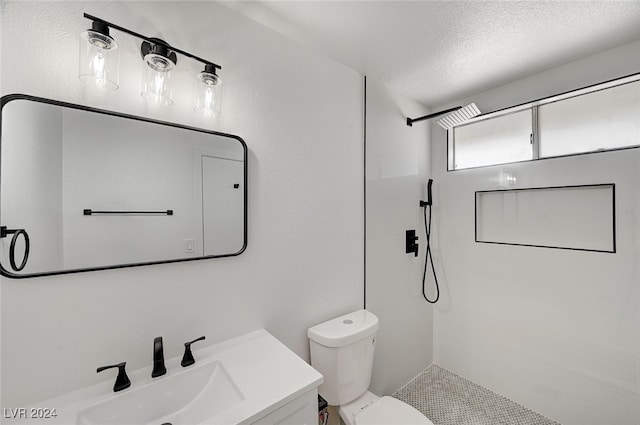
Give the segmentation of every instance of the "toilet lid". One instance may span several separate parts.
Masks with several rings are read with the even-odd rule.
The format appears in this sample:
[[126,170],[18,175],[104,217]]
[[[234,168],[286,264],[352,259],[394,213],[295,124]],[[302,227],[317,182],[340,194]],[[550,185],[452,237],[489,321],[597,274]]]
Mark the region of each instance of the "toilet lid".
[[390,397],[384,396],[355,416],[355,425],[434,425],[431,421],[416,409],[409,405],[397,399]]

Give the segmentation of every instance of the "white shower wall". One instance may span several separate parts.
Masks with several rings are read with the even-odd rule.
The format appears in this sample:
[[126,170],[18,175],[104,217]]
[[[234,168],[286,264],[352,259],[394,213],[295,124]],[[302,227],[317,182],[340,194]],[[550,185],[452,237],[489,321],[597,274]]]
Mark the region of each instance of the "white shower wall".
[[[442,298],[435,310],[434,362],[566,425],[640,424],[640,278],[638,264],[640,253],[640,149],[611,152],[446,172],[446,133],[435,125],[432,130],[432,165],[435,172],[435,265],[441,272]],[[616,183],[616,208],[617,250],[616,254],[474,243],[474,192],[479,190],[591,184]],[[487,112],[637,72],[640,68],[640,42],[635,42],[460,100],[459,105],[475,101],[481,110]]]
[[[372,78],[367,78],[366,101],[366,307],[380,318],[371,390],[380,395],[390,395],[415,376],[432,362],[432,341],[433,309],[421,296],[421,283],[425,246],[424,225],[419,200],[423,199],[427,180],[430,174],[429,147],[429,122],[420,122],[411,127],[406,125],[406,117],[416,118],[430,113],[426,107],[391,90]],[[405,230],[414,229],[419,237],[419,257],[405,253]]]

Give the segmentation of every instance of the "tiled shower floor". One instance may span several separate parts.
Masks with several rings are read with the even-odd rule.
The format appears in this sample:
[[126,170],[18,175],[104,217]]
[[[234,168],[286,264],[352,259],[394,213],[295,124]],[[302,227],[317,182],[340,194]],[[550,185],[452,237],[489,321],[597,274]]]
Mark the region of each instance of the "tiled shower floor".
[[436,425],[561,425],[508,399],[469,381],[436,365],[432,365],[410,382],[396,392],[393,396],[411,405],[423,413]]

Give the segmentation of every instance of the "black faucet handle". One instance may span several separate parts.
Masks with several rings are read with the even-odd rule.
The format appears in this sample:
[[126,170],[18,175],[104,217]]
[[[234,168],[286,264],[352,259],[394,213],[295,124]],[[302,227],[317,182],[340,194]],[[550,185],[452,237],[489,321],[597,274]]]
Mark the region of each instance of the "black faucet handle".
[[126,362],[122,362],[122,363],[106,366],[101,367],[97,368],[97,374],[105,370],[118,367],[118,374],[113,388],[114,392],[120,391],[130,387],[131,383],[127,375],[125,370]]
[[202,336],[192,341],[184,343],[185,349],[185,351],[182,359],[181,364],[184,367],[189,366],[195,363],[195,360],[192,353],[191,348],[191,344],[203,340],[205,340],[205,336]]

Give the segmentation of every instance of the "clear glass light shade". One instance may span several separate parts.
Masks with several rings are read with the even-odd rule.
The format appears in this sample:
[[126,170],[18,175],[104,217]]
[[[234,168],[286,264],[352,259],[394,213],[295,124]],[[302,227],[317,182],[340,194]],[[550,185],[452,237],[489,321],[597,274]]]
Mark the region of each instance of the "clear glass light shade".
[[175,67],[175,63],[166,57],[155,53],[150,53],[144,56],[144,65],[142,88],[142,96],[151,103],[162,105],[172,105],[170,81],[171,77],[171,70]]
[[80,33],[79,66],[79,78],[87,84],[92,84],[101,89],[107,89],[116,90],[119,86],[119,51],[117,43],[108,35],[92,30],[88,30]]
[[194,108],[196,112],[206,116],[216,117],[216,116],[220,115],[221,107],[222,79],[213,73],[203,71],[196,75],[195,89],[195,99]]

